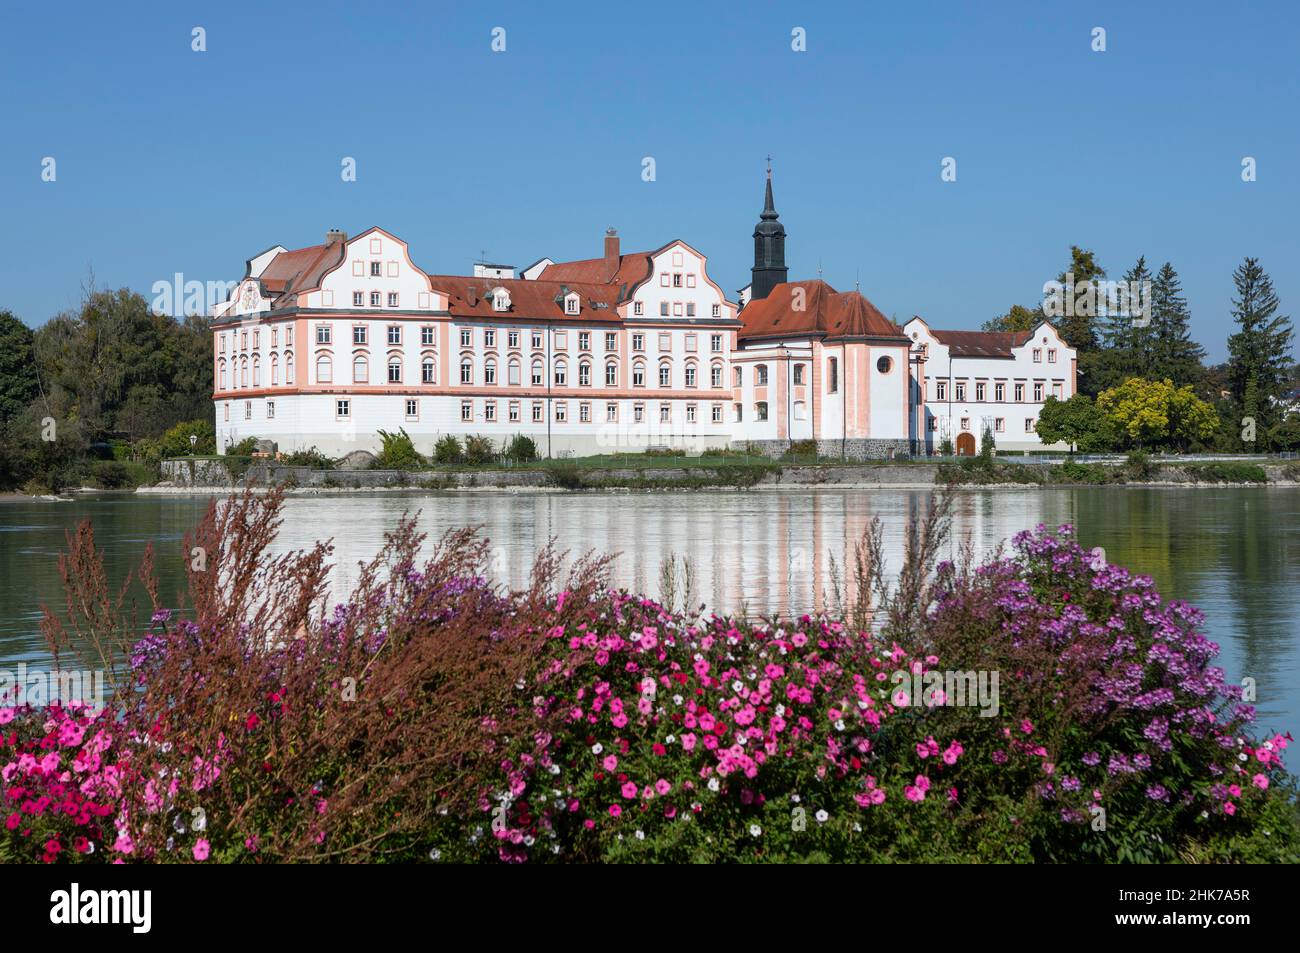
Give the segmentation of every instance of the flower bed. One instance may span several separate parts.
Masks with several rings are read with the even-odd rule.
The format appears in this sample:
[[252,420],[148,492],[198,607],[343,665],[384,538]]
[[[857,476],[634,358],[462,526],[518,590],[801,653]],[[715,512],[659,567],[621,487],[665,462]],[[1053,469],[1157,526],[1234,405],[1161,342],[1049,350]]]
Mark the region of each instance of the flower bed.
[[[1218,648],[1201,634],[1197,609],[1162,599],[1148,579],[1105,564],[1075,542],[1070,527],[1018,535],[1011,555],[976,566],[938,564],[920,588],[880,593],[869,619],[814,617],[759,622],[675,612],[644,597],[609,589],[602,560],[582,560],[568,575],[544,552],[529,590],[509,594],[483,581],[484,543],[465,532],[448,539],[422,564],[414,525],[404,521],[346,601],[321,620],[311,612],[325,573],[327,548],[272,560],[264,551],[277,526],[279,498],[245,496],[208,517],[195,534],[220,572],[193,572],[188,612],[175,615],[155,604],[151,636],[120,644],[130,670],[108,711],[0,709],[1,860],[114,861],[440,860],[445,861],[1295,861],[1298,841],[1294,786],[1281,761],[1290,738],[1251,736],[1252,710],[1212,663]],[[75,539],[69,584],[94,575],[93,537]],[[971,673],[995,694],[957,704],[952,672]],[[62,622],[51,616],[46,625],[55,646],[63,644]]]

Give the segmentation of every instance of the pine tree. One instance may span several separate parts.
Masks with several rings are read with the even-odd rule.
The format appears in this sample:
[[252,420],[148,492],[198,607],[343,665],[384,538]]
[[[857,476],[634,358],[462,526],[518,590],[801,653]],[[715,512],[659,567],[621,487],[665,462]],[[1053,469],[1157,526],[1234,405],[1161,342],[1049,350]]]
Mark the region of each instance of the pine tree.
[[1144,349],[1150,354],[1150,364],[1147,374],[1151,379],[1169,379],[1177,385],[1199,384],[1204,377],[1202,364],[1205,354],[1204,349],[1190,337],[1190,313],[1178,276],[1171,263],[1165,262],[1151,284],[1151,325],[1148,329],[1150,341]]
[[1228,338],[1229,355],[1228,382],[1233,401],[1244,417],[1253,417],[1258,449],[1267,449],[1268,434],[1281,418],[1278,401],[1287,390],[1291,360],[1290,353],[1293,330],[1289,316],[1277,314],[1279,303],[1271,279],[1259,265],[1258,259],[1247,257],[1232,275],[1237,292],[1233,302],[1233,316],[1240,330]]
[[[1101,316],[1099,333],[1102,349],[1096,359],[1093,385],[1098,391],[1117,386],[1130,377],[1148,377],[1148,365],[1151,351],[1149,343],[1152,328],[1134,322],[1142,320],[1142,315],[1135,312],[1140,302],[1131,298],[1127,301],[1109,301]],[[1152,277],[1143,255],[1124,276],[1123,282],[1128,289],[1149,287]]]

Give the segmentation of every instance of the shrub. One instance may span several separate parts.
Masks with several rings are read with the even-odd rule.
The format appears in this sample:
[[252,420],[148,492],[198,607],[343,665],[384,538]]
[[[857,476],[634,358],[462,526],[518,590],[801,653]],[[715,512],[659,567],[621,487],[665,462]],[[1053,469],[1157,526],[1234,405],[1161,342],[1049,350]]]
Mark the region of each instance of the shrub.
[[465,439],[465,462],[473,466],[482,466],[495,462],[498,456],[494,442],[490,437],[479,435],[467,435]]
[[377,431],[382,441],[382,447],[375,460],[374,466],[380,469],[417,469],[425,465],[425,460],[416,450],[412,440],[403,427],[396,433],[391,433],[381,429]]
[[818,455],[817,440],[808,439],[804,440],[793,441],[788,448],[782,455],[786,458],[816,458]]
[[1199,464],[1186,465],[1182,469],[1187,478],[1194,482],[1264,483],[1268,482],[1267,472],[1260,465],[1236,461],[1218,461]]
[[522,463],[537,460],[537,448],[534,440],[528,436],[517,434],[512,437],[503,454],[505,458],[516,463]]
[[1129,452],[1126,459],[1126,467],[1130,475],[1136,479],[1149,479],[1155,472],[1156,468],[1153,464],[1149,454],[1139,449],[1135,449]]
[[[217,452],[214,429],[211,420],[199,419],[175,425],[164,433],[154,448],[161,458],[188,456],[192,454],[199,455],[211,455]],[[196,444],[191,448],[190,435],[199,437]]]
[[317,447],[313,446],[309,448],[282,454],[279,462],[285,466],[329,470],[334,468],[334,461],[321,452]]
[[225,454],[233,456],[237,456],[250,457],[257,448],[258,438],[253,435],[242,440],[227,447]]
[[92,462],[89,467],[90,478],[96,486],[105,489],[129,489],[151,482],[157,478],[155,470],[143,464],[114,460]]
[[644,452],[644,456],[657,457],[686,457],[686,452],[685,448],[662,447],[648,447]]
[[587,485],[581,470],[577,464],[567,461],[559,460],[548,463],[545,469],[547,481],[550,485],[560,488],[573,490],[582,489]]
[[460,440],[455,435],[447,434],[438,439],[434,447],[433,459],[437,463],[447,465],[461,464],[464,460],[464,454]]
[[940,442],[937,449],[938,456],[954,456],[954,447],[950,438],[944,437]]

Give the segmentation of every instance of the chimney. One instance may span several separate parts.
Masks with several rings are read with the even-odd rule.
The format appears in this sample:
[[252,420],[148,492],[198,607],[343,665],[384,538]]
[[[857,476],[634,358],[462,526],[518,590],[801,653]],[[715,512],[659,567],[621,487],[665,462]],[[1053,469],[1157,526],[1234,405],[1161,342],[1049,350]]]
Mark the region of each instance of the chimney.
[[346,233],[338,229],[330,229],[326,235],[326,245],[328,246],[338,242],[346,241],[347,236]]
[[612,281],[618,270],[620,254],[620,244],[616,228],[608,227],[604,239],[604,260],[605,282]]

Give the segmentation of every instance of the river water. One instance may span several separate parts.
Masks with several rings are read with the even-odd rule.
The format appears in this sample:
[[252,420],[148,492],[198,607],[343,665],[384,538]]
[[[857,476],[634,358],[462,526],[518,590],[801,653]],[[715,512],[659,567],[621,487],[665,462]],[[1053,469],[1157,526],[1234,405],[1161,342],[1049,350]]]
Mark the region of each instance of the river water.
[[[561,550],[615,552],[615,582],[634,590],[658,596],[662,561],[671,556],[690,560],[696,600],[725,611],[798,613],[823,607],[832,588],[832,564],[851,565],[853,543],[876,515],[883,521],[887,553],[895,565],[901,556],[908,513],[926,504],[927,490],[826,488],[792,491],[650,493],[596,492],[377,494],[288,498],[278,550],[302,548],[320,538],[334,539],[334,591],[345,591],[357,577],[356,563],[373,555],[404,510],[420,511],[422,528],[434,539],[447,529],[475,524],[492,541],[494,574],[511,585],[524,583],[536,551],[554,537]],[[953,509],[952,548],[968,542],[982,555],[1038,523],[1074,523],[1082,545],[1104,547],[1107,560],[1153,576],[1162,594],[1188,600],[1206,611],[1206,633],[1222,646],[1221,661],[1232,680],[1256,679],[1261,725],[1300,734],[1300,490],[1293,488],[1078,487],[1043,489],[971,489],[958,492]],[[0,668],[40,664],[47,656],[37,628],[42,604],[63,606],[57,559],[67,532],[89,517],[114,580],[135,563],[147,542],[154,543],[164,599],[183,583],[180,541],[207,504],[199,497],[101,496],[66,502],[0,499]]]

